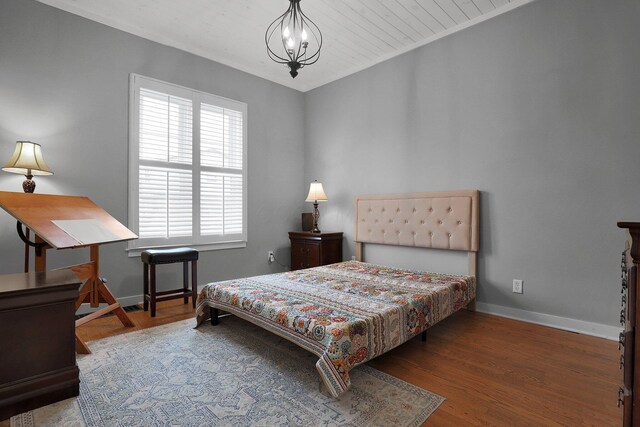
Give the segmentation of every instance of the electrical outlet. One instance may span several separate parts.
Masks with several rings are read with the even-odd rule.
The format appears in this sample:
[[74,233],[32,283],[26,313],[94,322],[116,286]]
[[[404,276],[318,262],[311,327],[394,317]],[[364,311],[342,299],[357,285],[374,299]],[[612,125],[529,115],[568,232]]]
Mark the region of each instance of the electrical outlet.
[[514,279],[513,282],[513,293],[517,293],[522,294],[523,292],[523,280],[519,279]]
[[271,263],[275,262],[275,258],[274,253],[273,251],[268,251],[268,262]]

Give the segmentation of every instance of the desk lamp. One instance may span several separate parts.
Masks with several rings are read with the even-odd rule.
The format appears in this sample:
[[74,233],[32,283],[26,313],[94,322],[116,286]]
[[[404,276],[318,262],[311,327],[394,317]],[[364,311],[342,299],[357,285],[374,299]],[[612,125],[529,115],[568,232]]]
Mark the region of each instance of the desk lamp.
[[320,215],[318,208],[318,202],[323,202],[328,200],[321,183],[318,183],[316,179],[314,182],[310,184],[310,187],[306,202],[314,202],[313,222],[313,226],[312,233],[319,233],[321,232],[318,226],[318,220]]
[[23,189],[25,193],[33,193],[37,184],[32,179],[34,175],[52,175],[53,173],[43,159],[42,150],[40,144],[35,143],[28,141],[17,141],[14,153],[10,160],[6,163],[2,169],[7,172],[15,173],[25,175],[26,179],[22,182]]

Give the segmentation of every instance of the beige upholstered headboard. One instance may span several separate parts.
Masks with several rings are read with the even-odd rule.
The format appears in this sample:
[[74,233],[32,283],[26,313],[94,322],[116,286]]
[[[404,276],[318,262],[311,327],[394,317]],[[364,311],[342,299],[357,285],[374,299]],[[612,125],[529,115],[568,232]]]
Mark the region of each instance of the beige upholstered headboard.
[[355,228],[356,260],[362,260],[362,243],[370,243],[468,251],[469,256],[469,274],[476,276],[476,259],[479,243],[479,190],[456,190],[458,191],[356,196],[356,224]]

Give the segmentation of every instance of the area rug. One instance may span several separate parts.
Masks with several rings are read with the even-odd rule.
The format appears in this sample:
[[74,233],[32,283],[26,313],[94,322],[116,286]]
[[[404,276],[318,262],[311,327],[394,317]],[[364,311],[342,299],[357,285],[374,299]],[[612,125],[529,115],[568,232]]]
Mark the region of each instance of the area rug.
[[361,365],[352,371],[352,388],[339,398],[333,398],[324,387],[315,368],[317,357],[282,339],[236,317],[224,317],[217,327],[205,324],[193,330],[195,320],[191,319],[91,342],[92,355],[78,356],[81,377],[80,396],[11,418],[11,426],[21,427],[34,426],[219,426],[419,426],[444,401],[442,397],[412,385],[365,365]]

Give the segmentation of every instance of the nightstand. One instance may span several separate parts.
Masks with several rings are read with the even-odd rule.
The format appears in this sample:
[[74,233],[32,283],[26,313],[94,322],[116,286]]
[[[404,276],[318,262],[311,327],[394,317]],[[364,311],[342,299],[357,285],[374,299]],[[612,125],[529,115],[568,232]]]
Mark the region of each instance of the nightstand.
[[289,232],[289,238],[291,242],[291,270],[295,270],[314,267],[343,261],[342,260],[342,246],[343,232],[331,233],[319,233],[303,232],[299,232]]

